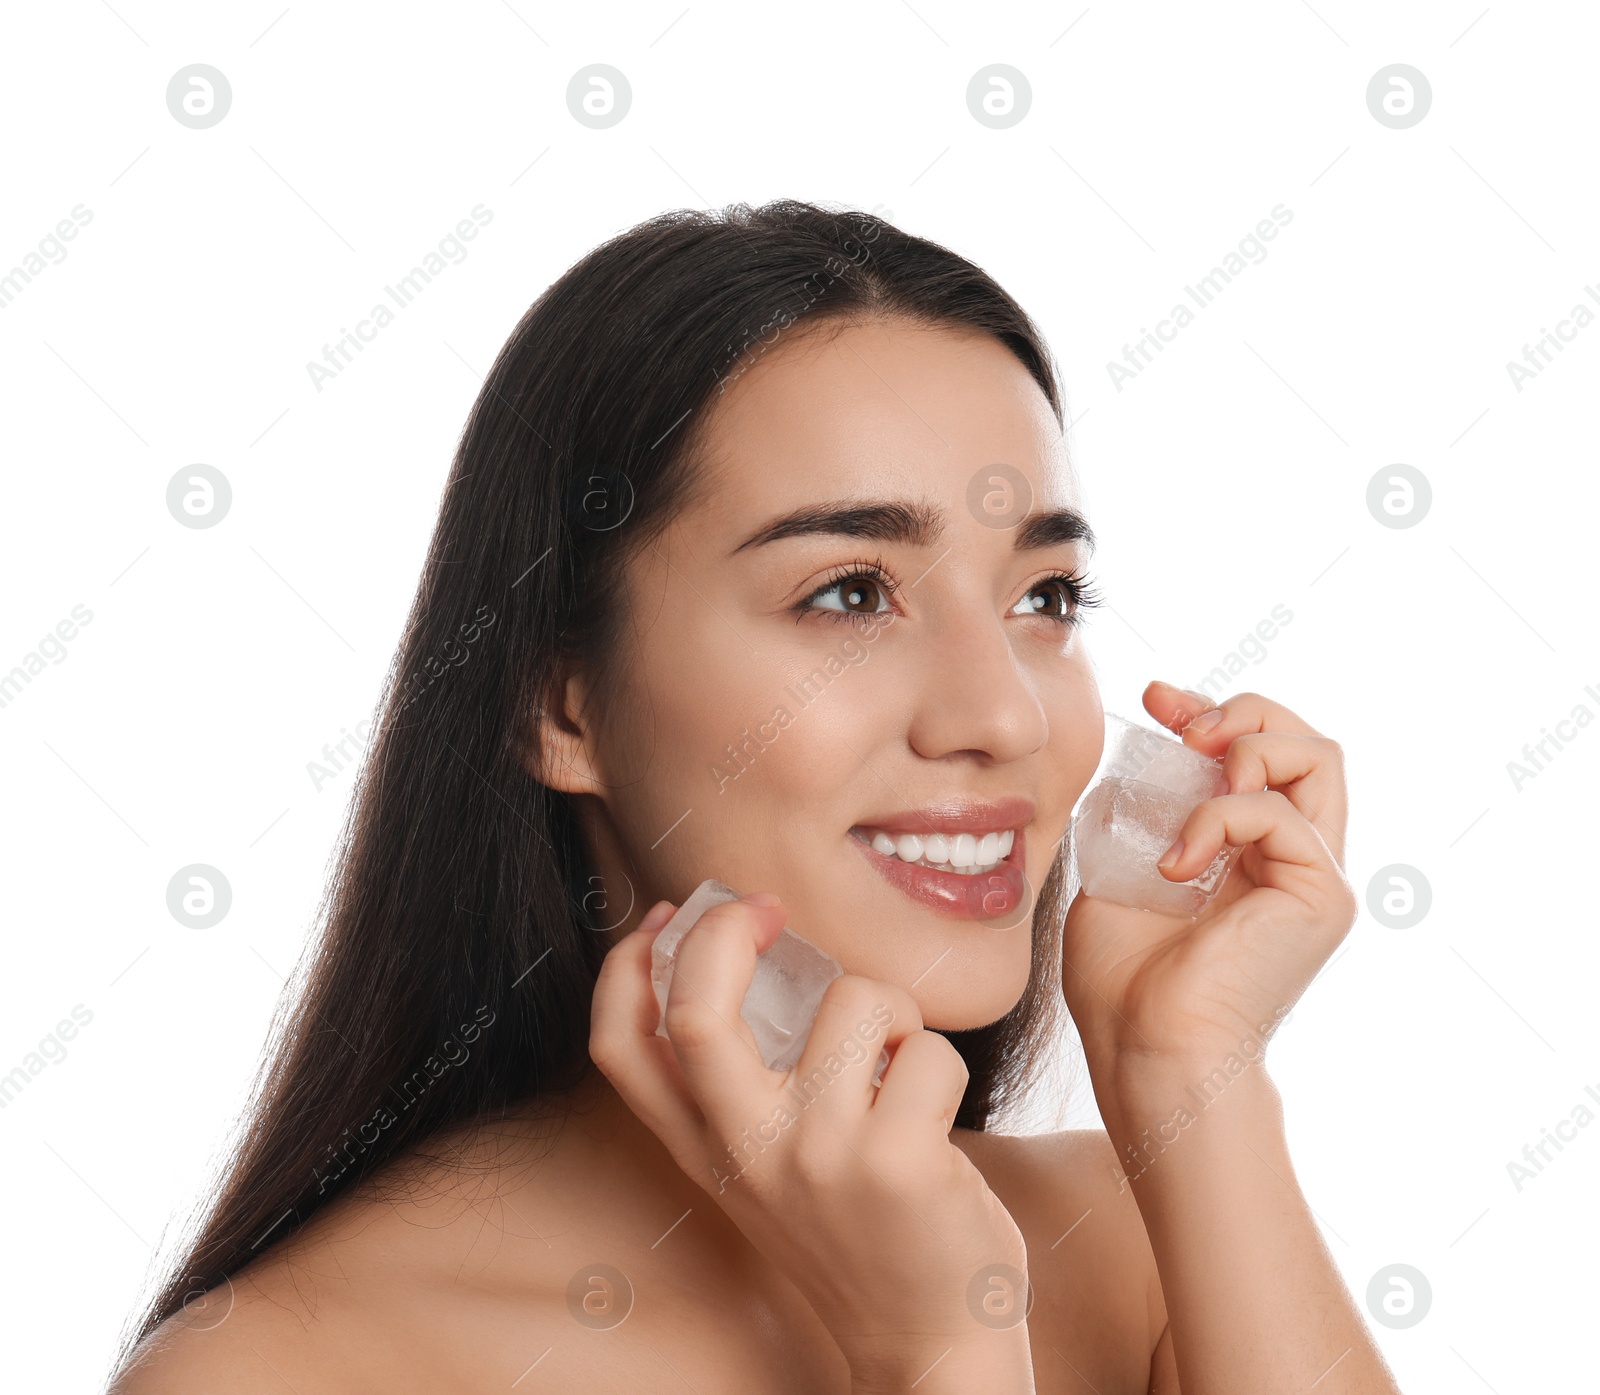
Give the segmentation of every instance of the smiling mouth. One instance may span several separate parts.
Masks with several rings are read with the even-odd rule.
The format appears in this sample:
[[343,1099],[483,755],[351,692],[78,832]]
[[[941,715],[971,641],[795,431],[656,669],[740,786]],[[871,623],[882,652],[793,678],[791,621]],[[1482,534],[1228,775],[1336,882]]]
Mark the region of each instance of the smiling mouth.
[[893,832],[869,825],[856,825],[848,832],[871,868],[896,890],[918,904],[959,920],[994,922],[995,918],[1011,917],[1006,929],[1023,923],[1015,914],[1030,904],[1029,884],[1025,872],[1025,828],[960,832]]
[[866,825],[857,825],[850,830],[851,835],[883,855],[906,865],[965,876],[975,876],[990,872],[1008,860],[1015,844],[1016,830],[922,834],[912,833],[893,833]]

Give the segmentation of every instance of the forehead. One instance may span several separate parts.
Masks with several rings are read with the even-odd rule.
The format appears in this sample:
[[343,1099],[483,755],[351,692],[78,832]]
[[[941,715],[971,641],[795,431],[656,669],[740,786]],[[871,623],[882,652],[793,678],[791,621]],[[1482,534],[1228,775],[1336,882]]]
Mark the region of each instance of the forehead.
[[706,480],[721,509],[740,515],[857,494],[912,495],[958,503],[975,473],[1001,462],[1022,471],[1040,503],[1073,505],[1077,495],[1059,425],[1045,395],[1024,365],[996,338],[978,331],[917,324],[897,317],[856,323],[803,323],[768,346],[713,400],[701,441]]

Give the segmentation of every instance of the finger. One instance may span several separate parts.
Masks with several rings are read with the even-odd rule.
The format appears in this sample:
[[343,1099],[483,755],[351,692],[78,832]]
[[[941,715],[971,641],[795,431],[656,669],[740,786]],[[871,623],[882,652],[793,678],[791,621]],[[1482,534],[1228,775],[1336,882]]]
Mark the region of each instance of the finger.
[[621,938],[605,955],[596,978],[590,1021],[589,1053],[598,1066],[621,1061],[633,1039],[654,1033],[661,1012],[650,982],[651,946],[662,923],[650,924],[657,911],[652,907],[636,929]]
[[942,1035],[925,1029],[909,1033],[897,1046],[872,1109],[873,1119],[891,1128],[903,1129],[911,1136],[923,1136],[927,1129],[937,1127],[941,1135],[947,1136],[964,1097],[970,1073],[958,1050]]
[[[1214,702],[1208,697],[1189,688],[1175,688],[1169,683],[1153,683],[1146,690],[1146,708],[1156,696],[1178,717],[1179,713],[1190,713],[1189,724],[1174,726],[1186,742],[1204,755],[1221,755],[1235,736],[1242,736],[1248,731],[1284,731],[1292,736],[1323,736],[1317,728],[1284,705],[1258,693],[1237,693],[1221,702]],[[1210,717],[1213,712],[1220,712],[1222,717]]]
[[676,1063],[671,1044],[655,1033],[661,1012],[650,977],[652,943],[661,926],[648,924],[658,911],[653,907],[639,927],[618,941],[604,958],[595,983],[589,1042],[589,1056],[632,1111],[653,1131],[681,1163],[693,1155],[705,1123]]
[[1269,790],[1252,793],[1227,794],[1203,801],[1190,814],[1171,848],[1156,865],[1170,881],[1183,882],[1199,875],[1226,843],[1238,846],[1254,845],[1265,861],[1258,883],[1278,886],[1277,871],[1309,870],[1339,875],[1330,851],[1317,832],[1282,792]]
[[656,933],[665,926],[677,909],[672,902],[662,899],[649,908],[635,929],[647,933],[653,938]]
[[1300,812],[1315,825],[1337,860],[1342,862],[1346,816],[1346,800],[1342,750],[1328,738],[1265,732],[1245,734],[1233,740],[1223,758],[1223,770],[1229,781],[1227,793],[1248,793],[1270,788],[1281,789]]
[[1203,694],[1158,681],[1148,686],[1144,696],[1146,709],[1173,728],[1191,749],[1213,758],[1224,757],[1239,737],[1270,733],[1303,738],[1320,743],[1327,758],[1305,785],[1291,792],[1291,802],[1320,829],[1337,863],[1343,864],[1347,802],[1342,749],[1285,706],[1252,692],[1237,694],[1217,705]]
[[678,944],[664,1017],[666,1029],[684,1079],[707,1121],[718,1131],[737,1130],[767,1116],[783,1078],[767,1068],[755,1038],[740,1010],[753,978],[758,952],[769,947],[783,928],[784,910],[769,893],[772,904],[758,904],[744,899],[716,904],[706,910]]
[[837,1119],[858,1118],[872,1105],[877,1089],[872,1083],[880,1051],[889,1050],[892,1059],[902,1038],[923,1028],[920,1011],[913,997],[898,986],[847,973],[829,982],[787,1087],[790,1096],[798,1092],[808,1108]]
[[1161,680],[1153,680],[1144,691],[1142,700],[1147,712],[1171,731],[1179,734],[1198,716],[1217,707],[1217,703],[1202,693],[1181,688]]

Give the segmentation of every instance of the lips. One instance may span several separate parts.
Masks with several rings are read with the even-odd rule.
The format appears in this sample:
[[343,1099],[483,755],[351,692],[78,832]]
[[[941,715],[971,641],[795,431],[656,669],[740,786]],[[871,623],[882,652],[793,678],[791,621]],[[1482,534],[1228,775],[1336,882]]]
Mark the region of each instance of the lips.
[[938,802],[912,810],[882,813],[861,819],[857,826],[880,829],[892,834],[905,833],[925,834],[938,832],[950,835],[962,832],[978,834],[1022,828],[1034,820],[1036,811],[1034,800],[1021,796],[1008,796],[996,799],[958,798]]
[[[885,881],[919,904],[960,919],[985,920],[1008,915],[1021,905],[1025,891],[1025,819],[997,825],[1015,829],[1013,844],[1007,857],[986,873],[967,875],[909,863],[877,851],[853,829],[850,839],[870,865]],[[895,832],[985,831],[975,822],[905,825],[891,821],[873,820],[867,825]],[[926,816],[927,810],[915,815],[890,816],[894,819]],[[1016,817],[1015,807],[1004,814],[1006,820]]]

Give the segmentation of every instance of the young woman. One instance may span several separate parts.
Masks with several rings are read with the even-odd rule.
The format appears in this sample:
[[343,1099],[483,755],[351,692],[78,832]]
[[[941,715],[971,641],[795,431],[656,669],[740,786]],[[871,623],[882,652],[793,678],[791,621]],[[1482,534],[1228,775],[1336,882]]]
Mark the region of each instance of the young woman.
[[[267,1060],[246,1131],[182,1260],[130,1333],[113,1388],[122,1395],[682,1389],[703,1392],[1394,1392],[1296,1185],[1263,1043],[1351,926],[1357,905],[1341,869],[1345,806],[1339,747],[1282,706],[1251,693],[1221,703],[1153,682],[1144,706],[1200,753],[1224,758],[1230,791],[1196,808],[1162,867],[1174,882],[1193,878],[1226,842],[1246,847],[1222,891],[1195,921],[1069,896],[1062,839],[1103,746],[1102,708],[1081,633],[1092,535],[1077,500],[1053,362],[1026,314],[974,264],[873,217],[790,202],[660,216],[602,245],[555,282],[515,328],[471,412],[356,800],[320,946]],[[842,962],[794,1071],[768,1071],[739,1009],[757,958],[786,922]],[[1105,1130],[1008,1137],[992,1129],[1033,1079],[1063,1002],[1076,1022]],[[662,1037],[650,943],[678,904],[707,876],[748,894],[708,911],[680,946]]]

